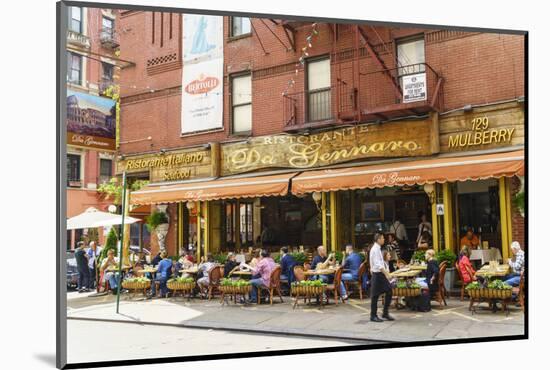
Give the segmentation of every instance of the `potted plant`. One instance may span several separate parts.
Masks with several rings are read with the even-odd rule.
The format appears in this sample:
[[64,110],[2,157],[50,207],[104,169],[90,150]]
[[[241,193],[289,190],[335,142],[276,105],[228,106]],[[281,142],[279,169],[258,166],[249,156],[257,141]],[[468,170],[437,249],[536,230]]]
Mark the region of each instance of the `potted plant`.
[[150,232],[155,232],[157,236],[160,250],[165,250],[165,240],[168,230],[169,225],[168,222],[168,217],[166,213],[162,211],[156,210],[146,217],[146,226]]
[[411,258],[411,262],[421,263],[426,261],[425,258],[425,251],[421,250],[418,250],[414,252]]
[[170,279],[167,281],[167,285],[168,289],[175,291],[187,292],[191,292],[195,286],[195,282],[194,278],[190,277],[177,277]]
[[[294,259],[298,265],[303,265],[306,261],[307,257],[305,253],[301,252],[293,252],[289,254],[294,258]],[[280,258],[279,259],[280,261]]]
[[512,294],[512,286],[511,286],[499,279],[495,279],[484,285],[483,285],[476,281],[469,284],[465,288],[469,296],[473,299],[507,299],[511,298]]
[[401,280],[396,283],[396,286],[392,288],[392,296],[399,297],[412,297],[420,295],[421,291],[421,288],[419,284],[413,281],[411,282]]
[[443,261],[447,261],[447,265],[446,272],[444,278],[444,285],[446,290],[450,292],[452,287],[453,287],[456,280],[456,270],[454,266],[457,257],[451,250],[447,249],[443,249],[436,253],[435,257],[439,264],[443,262]]

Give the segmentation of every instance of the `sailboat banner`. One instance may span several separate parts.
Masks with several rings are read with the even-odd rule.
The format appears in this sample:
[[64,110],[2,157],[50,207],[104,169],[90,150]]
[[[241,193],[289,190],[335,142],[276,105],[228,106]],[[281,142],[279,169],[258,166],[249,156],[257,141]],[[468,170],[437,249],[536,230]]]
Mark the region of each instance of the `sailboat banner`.
[[223,17],[219,16],[195,15],[183,15],[183,48],[184,52],[182,82],[182,134],[186,134],[223,128]]

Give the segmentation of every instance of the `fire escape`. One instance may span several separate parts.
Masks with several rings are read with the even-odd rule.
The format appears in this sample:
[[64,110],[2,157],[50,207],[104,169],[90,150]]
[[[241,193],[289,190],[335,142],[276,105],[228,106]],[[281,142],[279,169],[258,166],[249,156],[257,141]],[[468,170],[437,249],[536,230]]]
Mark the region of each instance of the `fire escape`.
[[[333,38],[332,49],[330,58],[331,82],[326,88],[315,90],[306,90],[284,94],[283,98],[285,131],[291,132],[323,127],[370,122],[380,122],[398,118],[413,116],[421,116],[441,109],[443,102],[443,79],[427,62],[408,65],[397,65],[397,59],[372,27],[370,32],[366,32],[369,26],[359,25],[345,26],[352,27],[353,47],[346,49],[337,49],[341,24],[328,24]],[[271,21],[284,29],[288,41],[294,51],[297,47],[295,38],[298,28],[309,22],[277,21]],[[373,43],[373,32],[377,37],[378,44]]]

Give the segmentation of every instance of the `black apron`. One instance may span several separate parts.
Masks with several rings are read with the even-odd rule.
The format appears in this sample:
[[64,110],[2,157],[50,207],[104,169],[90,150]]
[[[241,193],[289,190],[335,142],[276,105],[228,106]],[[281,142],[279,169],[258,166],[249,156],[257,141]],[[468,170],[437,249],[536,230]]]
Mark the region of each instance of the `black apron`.
[[386,277],[383,272],[372,272],[371,289],[371,298],[374,297],[379,296],[384,293],[391,292],[392,289],[390,283]]

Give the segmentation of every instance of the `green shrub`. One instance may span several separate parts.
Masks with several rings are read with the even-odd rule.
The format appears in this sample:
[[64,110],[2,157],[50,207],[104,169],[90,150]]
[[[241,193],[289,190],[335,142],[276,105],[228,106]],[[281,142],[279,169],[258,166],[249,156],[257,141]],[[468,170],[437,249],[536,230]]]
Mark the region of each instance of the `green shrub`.
[[435,258],[438,262],[438,263],[442,263],[443,261],[447,261],[447,268],[451,268],[454,267],[454,264],[457,258],[457,257],[451,250],[447,249],[443,249],[436,253]]
[[511,288],[513,287],[499,279],[495,279],[491,281],[490,281],[487,286],[489,289],[493,289],[504,290],[513,289]]
[[177,277],[169,279],[168,282],[187,283],[192,283],[194,282],[194,278],[190,277]]
[[411,258],[411,261],[425,262],[425,251],[419,250],[418,250],[414,252]]
[[464,288],[467,290],[475,289],[479,289],[481,288],[481,284],[479,282],[475,281],[470,283]]
[[213,256],[214,261],[220,264],[225,264],[227,261],[227,255],[223,254],[218,254]]
[[146,226],[149,231],[150,232],[154,231],[159,225],[163,224],[168,223],[168,219],[166,213],[155,210],[155,211],[148,216],[146,218]]
[[109,250],[113,250],[114,251],[114,255],[117,256],[118,252],[117,247],[118,239],[116,231],[114,227],[111,227],[106,240],[105,245],[100,254],[99,259],[99,263],[105,258],[107,257],[107,254]]

